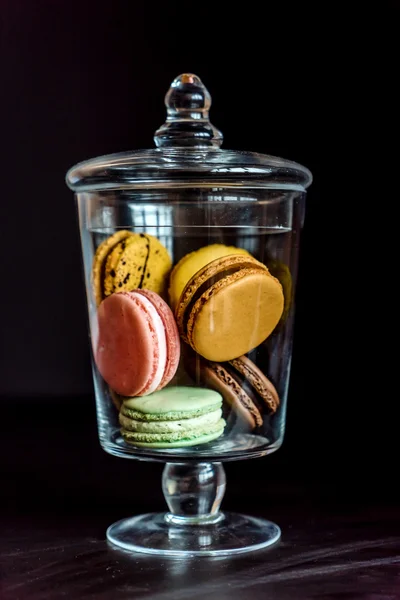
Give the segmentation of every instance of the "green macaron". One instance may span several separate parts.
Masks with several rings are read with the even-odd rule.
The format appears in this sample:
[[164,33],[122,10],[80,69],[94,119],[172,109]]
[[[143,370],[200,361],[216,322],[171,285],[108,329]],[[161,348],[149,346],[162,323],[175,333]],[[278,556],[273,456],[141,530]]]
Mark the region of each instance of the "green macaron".
[[124,398],[119,417],[121,428],[121,434],[126,442],[139,447],[162,448],[167,448],[191,446],[206,443],[219,437],[224,432],[225,422],[222,418],[222,397],[218,392],[209,389],[193,387],[179,387],[171,386],[144,397],[130,398]]

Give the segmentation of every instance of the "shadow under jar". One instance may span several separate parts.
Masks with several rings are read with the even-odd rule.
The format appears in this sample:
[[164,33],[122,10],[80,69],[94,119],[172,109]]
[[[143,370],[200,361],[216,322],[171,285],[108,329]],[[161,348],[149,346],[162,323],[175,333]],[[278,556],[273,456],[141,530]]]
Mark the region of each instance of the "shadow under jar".
[[[104,156],[76,165],[67,173],[67,182],[77,199],[92,350],[99,439],[104,451],[119,457],[166,462],[162,486],[170,512],[128,518],[111,525],[107,532],[108,541],[127,550],[175,556],[232,554],[263,548],[279,540],[280,528],[271,522],[219,511],[225,487],[224,461],[255,458],[274,452],[282,445],[291,359],[297,262],[306,190],[312,180],[310,172],[302,165],[266,155],[221,150],[222,134],[209,122],[210,95],[197,76],[185,73],[175,79],[166,96],[167,121],[155,134],[156,149]],[[150,301],[140,293],[147,289],[158,295],[181,340],[168,344],[168,328],[160,335],[167,336],[167,352],[175,352],[176,364],[169,377],[157,391],[128,393],[118,379],[120,366],[127,359],[120,352],[132,352],[132,369],[141,368],[142,336],[123,313],[125,304],[134,298],[144,305]],[[112,370],[104,368],[104,356],[111,356]],[[107,314],[114,318],[110,327]]]

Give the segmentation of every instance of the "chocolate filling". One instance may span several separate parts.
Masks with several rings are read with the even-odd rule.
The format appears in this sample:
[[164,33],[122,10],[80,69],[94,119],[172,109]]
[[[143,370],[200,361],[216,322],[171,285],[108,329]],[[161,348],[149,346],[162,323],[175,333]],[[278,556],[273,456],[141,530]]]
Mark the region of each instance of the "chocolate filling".
[[147,266],[147,264],[150,254],[150,240],[148,236],[144,234],[140,234],[140,237],[145,237],[147,241],[147,251],[148,249],[147,255],[145,260],[141,277],[138,287],[140,289],[142,289],[144,279]]
[[[252,416],[256,427],[261,426],[263,422],[262,413],[262,407],[257,396],[249,385],[247,385],[243,380],[228,363],[215,363],[208,360],[207,365],[217,376],[231,391],[242,408]],[[230,406],[231,402],[225,398]],[[236,412],[234,405],[232,405],[234,412]]]
[[185,324],[189,321],[190,314],[195,304],[204,293],[213,285],[228,276],[242,269],[242,265],[236,265],[236,266],[217,274],[213,275],[204,282],[196,291],[193,295],[184,312],[183,323]]
[[[104,286],[105,281],[106,265],[107,260],[111,253],[117,246],[120,242],[121,240],[115,243],[109,248],[105,257],[101,265],[100,273],[101,291],[101,296],[103,300],[105,297],[105,284]],[[113,268],[110,273],[111,277],[115,277],[115,272]],[[124,240],[124,248],[126,244]]]
[[257,393],[257,392],[248,379],[235,370],[233,366],[228,363],[222,363],[223,366],[231,376],[240,386],[249,397],[261,414],[262,414],[265,407],[264,403]]
[[[232,366],[244,380],[248,381],[259,398],[263,401],[263,405],[266,404],[270,412],[275,413],[280,403],[279,397],[275,389],[275,394],[274,392],[274,385],[266,378],[266,382],[262,378],[257,376],[257,373],[252,373],[251,368],[240,358],[229,361]],[[267,382],[269,382],[271,387],[269,387]],[[252,374],[254,378],[251,378]]]
[[[105,297],[105,277],[106,265],[106,261],[110,252],[110,250],[109,250],[104,258],[100,268],[100,274],[101,299],[102,301]],[[115,245],[111,247],[114,248],[116,244]]]
[[201,297],[211,286],[225,278],[245,268],[259,269],[264,270],[263,266],[248,262],[244,259],[242,263],[233,266],[219,273],[211,275],[207,280],[200,285],[193,295],[184,312],[183,319],[184,328],[190,318],[190,314],[195,304]]
[[[101,269],[102,293],[102,297],[105,298],[104,289],[105,274],[106,264],[106,260],[111,253],[116,247],[120,243],[122,251],[126,249],[126,238],[121,242],[118,242],[112,246],[108,252],[106,257],[103,262]],[[145,260],[140,282],[137,288],[142,288],[143,281],[144,279],[145,271],[150,253],[150,240],[146,234],[140,234],[140,237],[147,239],[147,255]],[[131,273],[128,273],[124,279],[123,283],[119,282],[118,287],[121,288],[123,284],[127,283],[130,277]],[[116,274],[115,270],[113,268],[110,272],[110,277],[115,278]],[[122,265],[126,265],[126,261],[122,260]],[[138,266],[138,271],[142,270],[142,266]],[[116,289],[114,284],[113,288]]]

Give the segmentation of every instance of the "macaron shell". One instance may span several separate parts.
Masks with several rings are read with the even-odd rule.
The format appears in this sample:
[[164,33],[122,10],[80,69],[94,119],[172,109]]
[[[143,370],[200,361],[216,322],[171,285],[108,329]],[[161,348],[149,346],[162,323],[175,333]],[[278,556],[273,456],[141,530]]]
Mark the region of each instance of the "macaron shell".
[[144,275],[145,268],[149,252],[149,242],[147,238],[144,234],[133,234],[128,238],[123,240],[116,246],[107,259],[104,286],[104,292],[106,296],[119,291],[129,291],[141,287]]
[[121,413],[119,415],[119,424],[126,430],[141,433],[162,434],[177,433],[181,433],[185,432],[189,434],[192,432],[197,432],[200,428],[204,428],[208,429],[218,423],[222,417],[222,410],[218,409],[214,411],[194,418],[170,421],[157,421],[149,422],[132,419]]
[[168,449],[192,446],[196,446],[210,442],[220,437],[224,431],[225,421],[221,420],[221,424],[214,432],[202,434],[192,438],[177,440],[173,442],[169,441],[149,441],[145,442],[135,439],[135,433],[131,432],[121,431],[122,435],[127,443],[131,444],[138,447],[143,447],[159,449]]
[[198,417],[218,409],[222,403],[222,398],[220,398],[216,404],[195,410],[190,410],[174,411],[155,413],[145,413],[128,408],[125,401],[120,409],[122,414],[134,420],[139,421],[155,422],[158,421],[181,421],[185,419],[190,419]]
[[136,290],[136,292],[148,299],[153,305],[157,311],[162,321],[164,327],[167,347],[167,362],[162,380],[156,391],[162,389],[174,376],[178,367],[180,358],[180,338],[176,322],[171,310],[164,300],[156,293],[150,290],[146,290]]
[[223,244],[213,244],[203,247],[198,250],[185,255],[175,266],[170,275],[169,295],[170,305],[174,311],[180,299],[182,293],[187,283],[198,271],[211,262],[224,256],[236,254],[249,255],[246,250],[232,246],[227,246]]
[[[189,419],[200,410],[203,415],[204,411],[211,412],[220,407],[222,403],[222,397],[218,392],[203,388],[184,386],[171,386],[163,389],[148,396],[123,399],[123,407],[135,411],[149,415],[149,418],[155,418],[159,415],[166,419],[165,415],[170,414],[188,415]],[[185,418],[181,416],[178,418]]]
[[112,295],[101,303],[98,310],[98,321],[99,333],[97,346],[94,350],[95,361],[100,373],[104,379],[114,391],[123,396],[134,396],[142,392],[152,379],[157,366],[159,352],[155,329],[152,320],[139,296],[124,292]]
[[230,363],[245,379],[247,379],[260,397],[265,403],[271,413],[275,413],[279,406],[280,402],[278,393],[274,385],[258,367],[246,356],[242,356],[238,358],[231,360]]
[[194,305],[187,323],[187,329],[186,333],[188,341],[194,350],[209,360],[219,362],[229,361],[248,352],[256,347],[270,335],[278,323],[283,311],[283,295],[280,283],[267,272],[256,269],[243,269],[212,285]]
[[146,234],[149,244],[149,252],[144,274],[142,285],[141,287],[151,290],[164,297],[166,293],[166,289],[169,275],[171,270],[172,264],[171,258],[167,250],[161,242],[156,237]]
[[120,242],[133,234],[127,230],[120,230],[109,237],[98,246],[94,257],[91,278],[93,291],[97,306],[99,305],[103,299],[103,281],[106,259],[111,250]]

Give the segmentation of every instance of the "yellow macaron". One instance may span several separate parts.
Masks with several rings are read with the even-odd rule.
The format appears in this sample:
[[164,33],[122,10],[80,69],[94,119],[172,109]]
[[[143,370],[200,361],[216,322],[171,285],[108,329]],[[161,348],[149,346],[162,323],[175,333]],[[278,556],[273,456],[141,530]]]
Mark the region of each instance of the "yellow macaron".
[[156,237],[146,233],[135,233],[124,230],[116,233],[105,240],[98,248],[95,254],[92,271],[92,282],[93,292],[98,306],[105,297],[119,291],[130,291],[137,288],[148,289],[157,293],[162,296],[166,295],[167,282],[172,266],[171,258],[167,250]]
[[123,240],[132,235],[131,231],[125,230],[120,230],[111,235],[98,246],[93,261],[91,277],[93,293],[98,306],[104,298],[103,283],[105,271],[105,266],[109,255],[118,244]]
[[149,241],[144,234],[133,234],[128,237],[117,244],[110,253],[107,259],[106,264],[104,280],[104,295],[106,297],[118,291],[129,291],[133,289],[140,288],[144,277],[145,268],[149,253]]
[[211,262],[197,272],[186,284],[175,310],[180,335],[198,354],[211,361],[222,362],[229,361],[247,353],[263,342],[272,332],[281,318],[284,306],[284,298],[280,282],[268,272],[267,267],[249,255],[227,255]]
[[228,255],[237,254],[250,255],[245,249],[228,246],[221,244],[212,244],[185,255],[175,266],[171,272],[169,286],[169,299],[172,310],[175,310],[187,282],[201,269],[206,265],[214,260]]

